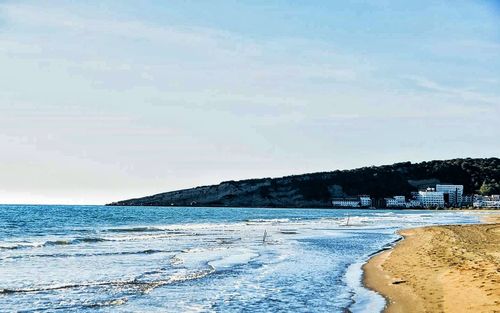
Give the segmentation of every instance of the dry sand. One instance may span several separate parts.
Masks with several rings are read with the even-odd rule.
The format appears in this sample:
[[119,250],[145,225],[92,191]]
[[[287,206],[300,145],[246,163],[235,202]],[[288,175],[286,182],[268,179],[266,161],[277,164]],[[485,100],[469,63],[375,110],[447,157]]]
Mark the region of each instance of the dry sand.
[[399,232],[405,238],[392,250],[376,255],[364,266],[366,286],[382,294],[389,301],[385,311],[390,313],[401,312],[451,312],[455,313],[468,312],[500,312],[500,215],[495,215],[485,222],[490,224],[427,227],[406,230]]

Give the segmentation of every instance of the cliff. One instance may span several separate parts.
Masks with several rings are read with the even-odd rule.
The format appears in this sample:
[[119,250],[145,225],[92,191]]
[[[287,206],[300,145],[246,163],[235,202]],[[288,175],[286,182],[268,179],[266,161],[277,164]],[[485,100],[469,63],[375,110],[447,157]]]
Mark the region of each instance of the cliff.
[[108,205],[125,206],[217,206],[240,207],[331,207],[330,201],[332,197],[351,196],[366,194],[376,198],[398,195],[408,195],[413,191],[440,183],[460,184],[464,185],[464,193],[481,192],[485,194],[500,193],[500,158],[475,159],[467,158],[438,161],[432,161],[413,164],[409,162],[398,163],[391,165],[366,167],[350,170],[343,170],[297,175],[278,178],[266,178],[223,182],[218,185],[206,186],[163,193],[146,197],[115,202]]

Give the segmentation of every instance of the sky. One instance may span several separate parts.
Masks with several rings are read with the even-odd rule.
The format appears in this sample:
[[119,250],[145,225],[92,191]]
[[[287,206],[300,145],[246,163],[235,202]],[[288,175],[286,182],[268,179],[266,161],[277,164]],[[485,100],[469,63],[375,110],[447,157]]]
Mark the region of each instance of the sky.
[[500,157],[500,0],[434,1],[356,1],[118,1],[0,1],[0,203],[98,204],[185,188],[247,178],[271,177],[393,163],[462,157]]

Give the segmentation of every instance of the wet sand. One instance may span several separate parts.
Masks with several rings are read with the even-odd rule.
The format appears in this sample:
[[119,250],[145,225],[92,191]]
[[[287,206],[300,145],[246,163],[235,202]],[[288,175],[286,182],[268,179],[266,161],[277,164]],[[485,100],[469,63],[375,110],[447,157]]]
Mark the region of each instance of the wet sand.
[[500,214],[496,214],[485,220],[485,224],[472,225],[427,227],[405,230],[399,232],[404,238],[394,249],[376,255],[364,266],[365,276],[364,281],[366,286],[382,294],[389,301],[385,311],[389,313],[402,312],[458,312],[500,312]]

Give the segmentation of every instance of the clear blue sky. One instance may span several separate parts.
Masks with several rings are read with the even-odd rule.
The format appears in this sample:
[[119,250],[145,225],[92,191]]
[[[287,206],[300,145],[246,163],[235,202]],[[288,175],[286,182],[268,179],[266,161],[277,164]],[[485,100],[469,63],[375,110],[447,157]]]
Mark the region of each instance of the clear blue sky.
[[498,1],[381,1],[0,1],[0,203],[100,203],[232,179],[275,176],[410,161],[464,157],[500,157],[500,5]]

